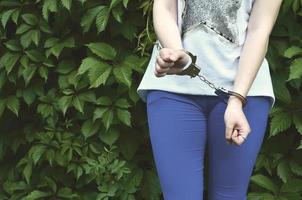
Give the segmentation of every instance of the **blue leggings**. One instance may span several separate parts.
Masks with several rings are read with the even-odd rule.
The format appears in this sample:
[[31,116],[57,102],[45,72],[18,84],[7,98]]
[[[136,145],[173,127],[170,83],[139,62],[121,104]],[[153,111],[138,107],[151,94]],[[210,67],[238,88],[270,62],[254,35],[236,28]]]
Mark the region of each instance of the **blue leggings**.
[[207,189],[208,193],[207,200],[246,200],[247,192],[250,178],[266,131],[268,115],[271,107],[269,97],[265,96],[247,96],[247,104],[243,109],[251,128],[251,131],[246,140],[241,146],[227,144],[225,137],[224,113],[227,105],[217,96],[183,94],[159,90],[149,90],[147,97],[147,112],[150,137],[156,168],[158,174],[163,195],[165,200],[202,200],[204,188],[204,163],[205,151],[207,150],[206,158],[208,169],[207,175],[208,181]]

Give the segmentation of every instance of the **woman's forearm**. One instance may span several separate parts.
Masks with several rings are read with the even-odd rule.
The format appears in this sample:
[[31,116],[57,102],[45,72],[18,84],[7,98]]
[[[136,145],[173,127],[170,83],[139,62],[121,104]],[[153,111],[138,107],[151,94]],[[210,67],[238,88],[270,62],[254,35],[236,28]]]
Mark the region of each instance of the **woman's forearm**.
[[[243,48],[241,54],[239,61],[239,64],[233,88],[233,91],[237,92],[243,95],[243,96],[247,96],[248,92],[251,87],[266,54],[269,40],[269,37],[277,18],[278,14],[282,1],[283,0],[255,0],[251,13],[247,30],[247,34]],[[234,101],[238,101],[238,99]]]
[[254,31],[256,32],[252,32],[248,33],[242,51],[239,61],[238,71],[237,72],[234,83],[233,90],[239,93],[244,96],[246,96],[256,76],[265,56],[267,51],[267,47],[269,39],[269,36],[264,34],[260,31]]
[[173,0],[155,0],[153,6],[153,24],[155,31],[157,37],[162,46],[162,47],[176,49],[182,49],[182,43],[179,29],[177,23],[177,1]]

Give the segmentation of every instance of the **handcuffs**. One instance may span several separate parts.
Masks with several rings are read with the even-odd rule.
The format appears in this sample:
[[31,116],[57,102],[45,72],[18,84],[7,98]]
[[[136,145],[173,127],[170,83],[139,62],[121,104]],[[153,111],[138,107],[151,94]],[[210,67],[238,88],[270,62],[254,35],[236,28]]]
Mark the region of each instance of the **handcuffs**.
[[[205,78],[204,76],[199,74],[199,73],[201,70],[201,68],[197,65],[196,64],[197,56],[194,56],[191,52],[184,50],[182,51],[184,51],[190,56],[191,60],[183,69],[183,70],[175,74],[180,75],[187,75],[191,77],[189,78],[197,77],[201,78],[199,79],[209,85],[209,87],[210,87],[215,90],[215,94],[217,94],[227,105],[229,100],[225,99],[232,95],[235,96],[241,100],[243,108],[246,105],[247,101],[247,100],[245,97],[238,93],[233,91],[228,90],[222,87],[217,87],[212,83]],[[159,42],[158,41],[154,43],[157,45],[157,49],[159,50],[163,47],[161,47]]]

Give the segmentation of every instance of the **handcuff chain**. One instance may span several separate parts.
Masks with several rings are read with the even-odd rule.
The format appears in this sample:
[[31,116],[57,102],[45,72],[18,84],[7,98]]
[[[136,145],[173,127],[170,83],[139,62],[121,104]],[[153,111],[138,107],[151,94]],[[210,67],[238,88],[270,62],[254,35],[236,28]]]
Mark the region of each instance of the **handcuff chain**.
[[202,75],[198,75],[200,74],[196,75],[200,78],[199,79],[207,84],[208,84],[209,88],[210,86],[211,88],[216,90],[217,88],[213,83],[208,80]]
[[[190,57],[192,61],[190,65],[181,71],[175,74],[180,75],[188,75],[192,78],[198,76],[200,80],[204,82],[210,87],[216,91],[214,93],[218,95],[227,105],[228,103],[228,99],[225,97],[229,97],[231,95],[237,96],[242,102],[243,107],[246,105],[247,101],[247,100],[245,97],[238,93],[233,91],[227,90],[225,88],[221,87],[217,88],[213,83],[208,80],[202,75],[201,75],[198,73],[202,70],[201,69],[198,65],[196,65],[197,56],[192,54],[191,52],[184,50]],[[158,41],[154,43],[157,45],[157,49],[159,50],[162,48],[159,42],[160,41]]]

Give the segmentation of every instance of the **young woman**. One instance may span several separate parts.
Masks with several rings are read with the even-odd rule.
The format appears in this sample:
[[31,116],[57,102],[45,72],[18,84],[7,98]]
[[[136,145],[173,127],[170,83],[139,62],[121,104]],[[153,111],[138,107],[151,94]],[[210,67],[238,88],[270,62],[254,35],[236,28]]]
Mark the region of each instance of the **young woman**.
[[[204,180],[204,174],[208,177],[208,200],[245,200],[251,174],[264,137],[269,113],[275,102],[268,63],[265,57],[270,34],[278,14],[282,0],[218,0],[214,1],[204,0],[154,0],[153,13],[154,28],[157,36],[157,42],[161,44],[161,50],[154,46],[151,59],[141,82],[137,90],[139,95],[147,104],[148,121],[152,148],[163,194],[165,200],[203,200]],[[199,73],[217,86],[221,86],[244,97],[247,101],[245,106],[243,99],[234,94],[228,97],[226,103],[219,98],[211,87],[197,78],[177,74],[189,66],[192,60],[188,52],[196,56],[196,64],[202,69]],[[208,171],[204,172],[205,156],[208,162]]]

